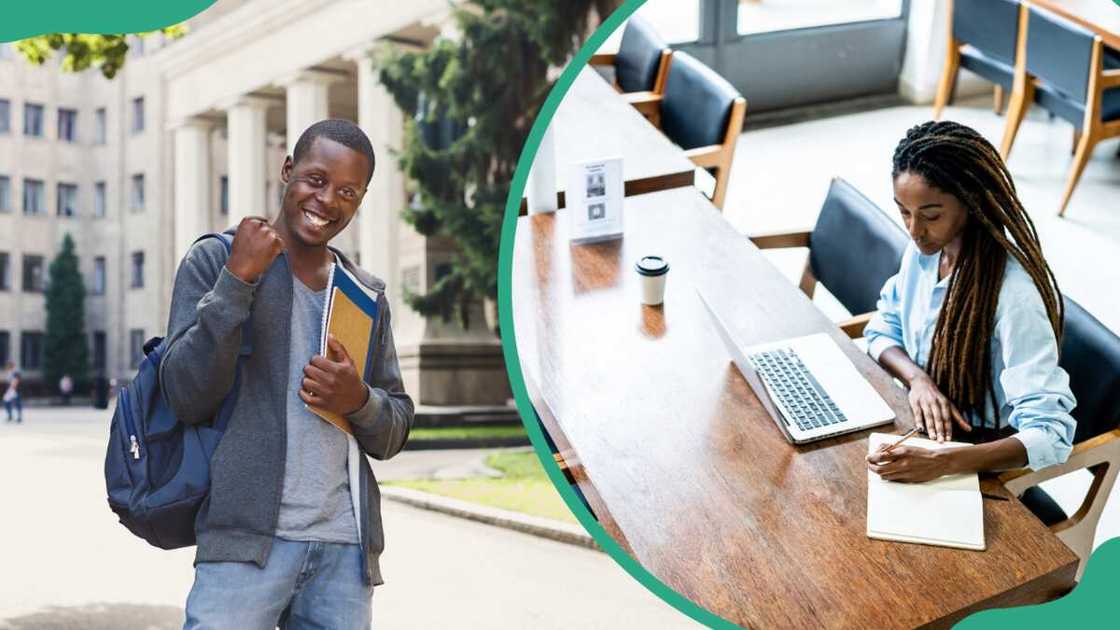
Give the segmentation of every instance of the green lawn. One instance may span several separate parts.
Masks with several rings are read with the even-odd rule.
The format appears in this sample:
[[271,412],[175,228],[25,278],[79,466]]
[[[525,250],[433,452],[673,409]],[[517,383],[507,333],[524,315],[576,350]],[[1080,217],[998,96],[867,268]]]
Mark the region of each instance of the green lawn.
[[495,453],[486,458],[487,465],[502,472],[503,476],[499,478],[476,478],[460,480],[416,480],[389,482],[388,485],[395,485],[521,513],[575,523],[576,521],[547,477],[535,453],[531,452]]
[[518,437],[526,436],[523,425],[505,426],[453,427],[423,428],[413,428],[409,434],[409,440],[464,439],[484,439]]

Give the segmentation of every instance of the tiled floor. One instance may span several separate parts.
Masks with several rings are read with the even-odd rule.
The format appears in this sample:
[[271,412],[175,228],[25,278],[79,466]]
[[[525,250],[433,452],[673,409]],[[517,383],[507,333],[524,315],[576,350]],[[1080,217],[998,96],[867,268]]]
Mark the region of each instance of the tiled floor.
[[[745,132],[738,143],[724,214],[742,233],[754,233],[812,227],[832,177],[846,178],[900,222],[892,200],[890,161],[894,146],[910,126],[930,119],[930,107],[904,106]],[[1049,121],[1043,112],[1033,111],[1021,129],[1008,163],[1023,202],[1036,224],[1045,253],[1062,290],[1113,330],[1120,333],[1120,190],[1120,159],[1117,155],[1118,140],[1103,142],[1097,147],[1066,212],[1066,219],[1055,216],[1071,159],[1072,129],[1064,121]],[[977,105],[949,107],[943,117],[971,125],[998,146],[1005,119],[990,111],[990,98]],[[1044,485],[1069,513],[1075,511],[1088,484],[1088,473],[1070,475]],[[1096,544],[1120,534],[1120,486],[1113,492],[1097,532]],[[773,262],[793,280],[800,275],[805,250],[774,253]],[[825,294],[816,298],[821,309],[839,319],[847,315],[841,306]]]

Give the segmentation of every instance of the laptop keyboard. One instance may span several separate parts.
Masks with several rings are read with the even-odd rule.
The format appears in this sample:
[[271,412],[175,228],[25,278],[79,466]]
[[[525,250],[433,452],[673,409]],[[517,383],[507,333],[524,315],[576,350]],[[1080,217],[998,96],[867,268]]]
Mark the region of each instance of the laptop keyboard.
[[809,430],[837,424],[848,420],[819,384],[794,351],[786,347],[773,350],[755,353],[749,357],[758,373],[768,386],[773,396],[779,400],[788,412],[788,420],[792,421],[802,430]]

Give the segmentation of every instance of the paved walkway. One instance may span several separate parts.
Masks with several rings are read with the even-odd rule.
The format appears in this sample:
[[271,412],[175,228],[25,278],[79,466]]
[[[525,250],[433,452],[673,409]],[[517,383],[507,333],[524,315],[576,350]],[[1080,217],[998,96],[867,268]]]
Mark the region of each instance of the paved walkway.
[[[23,425],[0,424],[0,501],[5,506],[0,525],[0,629],[39,630],[162,629],[182,626],[182,605],[191,583],[193,550],[161,551],[134,539],[116,520],[105,504],[102,467],[109,414],[85,409],[29,409]],[[641,588],[605,554],[386,501],[383,505],[387,545],[381,564],[388,583],[377,590],[374,600],[375,628],[535,628],[694,627],[693,623]],[[403,453],[389,462],[374,462],[380,475],[405,474],[410,471],[442,470],[480,460],[480,452]]]

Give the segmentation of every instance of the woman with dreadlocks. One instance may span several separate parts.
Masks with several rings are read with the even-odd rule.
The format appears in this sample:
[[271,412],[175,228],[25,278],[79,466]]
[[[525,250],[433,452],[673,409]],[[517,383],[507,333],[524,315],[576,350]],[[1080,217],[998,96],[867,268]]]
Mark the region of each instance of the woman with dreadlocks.
[[885,283],[876,312],[865,330],[871,356],[909,387],[909,401],[917,428],[941,443],[952,438],[955,427],[968,434],[975,445],[938,451],[905,445],[867,456],[869,468],[889,480],[919,482],[945,475],[1028,466],[1035,470],[1067,460],[1076,424],[1070,414],[1075,404],[1067,374],[1057,365],[1063,318],[1062,300],[1054,276],[1042,254],[1036,229],[1019,200],[1009,172],[993,146],[972,129],[947,121],[925,123],[910,129],[894,151],[892,175],[895,201],[912,240],[902,257],[900,272]]

